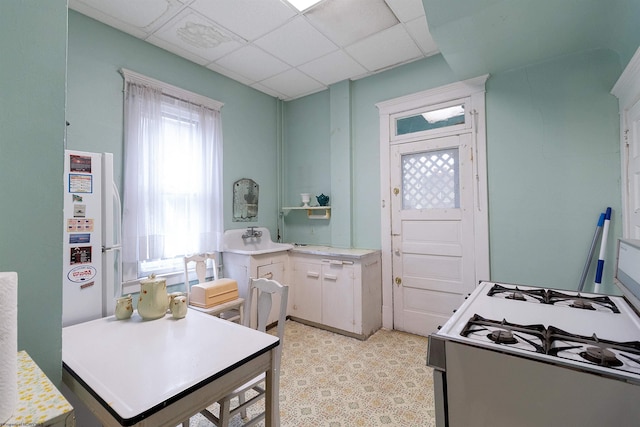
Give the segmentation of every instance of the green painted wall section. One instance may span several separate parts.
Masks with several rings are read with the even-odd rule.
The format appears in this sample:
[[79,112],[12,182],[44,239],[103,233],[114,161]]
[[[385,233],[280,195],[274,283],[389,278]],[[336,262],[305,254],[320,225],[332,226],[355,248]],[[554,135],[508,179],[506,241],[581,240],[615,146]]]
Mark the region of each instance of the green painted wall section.
[[[300,193],[310,193],[314,202],[317,195],[323,193],[331,197],[339,189],[332,189],[331,168],[330,133],[331,126],[330,117],[330,98],[328,90],[284,103],[283,146],[283,206],[297,207],[302,205]],[[283,217],[283,241],[310,244],[331,245],[331,220],[309,220],[306,215],[306,211],[290,211]]]
[[[207,69],[73,11],[69,11],[68,110],[68,149],[113,153],[116,166],[116,177],[122,189],[123,127],[123,79],[118,69],[126,68],[184,89],[192,91],[224,103],[222,114],[224,146],[224,207],[225,229],[243,228],[248,225],[265,226],[275,235],[279,209],[278,205],[277,136],[277,100],[269,96]],[[259,209],[257,222],[232,222],[233,183],[242,178],[251,178],[260,185]]]
[[621,72],[616,54],[608,50],[596,50],[526,67],[492,76],[487,84],[487,106],[491,271],[492,280],[526,283],[570,289],[577,287],[599,215],[608,207],[613,208],[605,271],[606,283],[613,282],[614,238],[621,236],[620,143],[617,99],[609,93]]
[[[349,83],[340,83],[329,90],[284,103],[69,10],[68,43],[67,111],[65,116],[65,88],[67,25],[66,1],[7,0],[0,3],[0,51],[2,55],[0,169],[3,215],[0,224],[0,269],[19,272],[19,348],[28,350],[55,383],[60,379],[62,204],[60,195],[65,118],[70,122],[67,147],[71,149],[114,152],[117,161],[116,176],[121,186],[122,136],[122,78],[117,69],[124,67],[223,102],[225,209],[225,228],[242,228],[248,224],[231,222],[232,183],[240,178],[252,178],[260,184],[259,220],[251,224],[269,227],[273,236],[282,235],[285,241],[332,245],[338,221],[347,217],[348,227],[341,223],[339,230],[349,230],[352,247],[380,249],[380,161],[378,112],[375,103],[458,81],[461,70],[447,62],[447,52]],[[637,47],[640,30],[632,16],[638,16],[638,0],[619,0],[605,18],[619,41],[606,37],[611,49],[593,49],[494,72],[487,84],[487,128],[489,183],[491,263],[492,279],[571,288],[576,287],[599,212],[610,205],[614,214],[607,255],[606,284],[612,283],[613,239],[620,236],[620,162],[617,100],[608,93]],[[350,180],[350,212],[332,212],[332,220],[308,220],[302,211],[279,217],[279,198],[284,206],[299,206],[301,192],[324,193],[339,201],[344,194],[333,176],[332,131],[346,132],[343,125],[349,122],[350,158],[341,174]]]
[[[342,246],[351,239],[351,247],[379,249],[381,244],[380,225],[381,221],[380,182],[379,114],[375,103],[453,82],[453,74],[440,54],[421,61],[414,62],[392,70],[350,83],[344,82],[332,86],[330,90],[285,103],[283,192],[293,206],[300,206],[299,193],[308,191],[316,195],[322,192],[330,195],[332,208],[331,220],[310,220],[301,212],[290,212],[285,219],[285,240],[291,242]],[[324,191],[330,184],[331,194]],[[350,195],[349,200],[343,199],[345,194]],[[343,129],[350,122],[350,129]]]
[[352,178],[352,144],[351,131],[352,127],[351,114],[351,82],[347,80],[334,84],[329,88],[330,102],[330,121],[331,125],[330,138],[330,159],[331,187],[335,190],[330,197],[330,204],[336,210],[332,210],[332,228],[331,240],[332,246],[344,248],[352,247],[351,225],[353,220],[352,215],[353,185]]
[[[599,214],[609,205],[614,211],[608,246],[604,282],[610,290],[613,275],[614,239],[621,236],[620,215],[620,162],[617,100],[609,92],[621,72],[617,55],[613,51],[600,49],[567,56],[498,74],[489,79],[487,85],[487,123],[491,267],[492,279],[573,289],[577,287]],[[351,174],[352,214],[351,232],[354,247],[380,248],[380,186],[379,117],[375,103],[454,82],[455,77],[442,56],[438,55],[354,82],[351,86],[352,148]],[[325,125],[315,134],[313,124],[334,113],[327,110],[326,96],[318,94],[287,104],[306,107],[292,120],[292,114],[287,114],[285,145],[288,157],[284,167],[307,172],[313,168],[317,159],[301,146],[312,139],[314,153],[332,150]],[[314,223],[307,220],[308,228],[314,228]],[[306,244],[314,241],[295,240]],[[334,194],[341,190],[331,187]]]
[[0,4],[0,97],[0,204],[0,271],[16,271],[18,275],[18,349],[27,351],[55,384],[61,380],[62,250],[62,238],[63,224],[61,195],[65,122],[65,84],[67,37],[67,0],[3,0]]
[[597,49],[609,49],[618,53],[623,68],[629,61],[640,44],[640,27],[637,20],[640,15],[640,2],[636,0],[574,0],[568,1],[540,0],[423,0],[430,32],[447,62],[460,80],[486,74],[493,74],[581,51]]

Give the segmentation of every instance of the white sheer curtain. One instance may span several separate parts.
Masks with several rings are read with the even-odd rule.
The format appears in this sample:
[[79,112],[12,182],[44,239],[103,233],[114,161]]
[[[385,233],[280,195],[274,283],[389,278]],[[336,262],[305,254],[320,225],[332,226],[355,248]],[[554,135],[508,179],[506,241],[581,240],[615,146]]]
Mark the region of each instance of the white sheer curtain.
[[220,250],[223,231],[222,188],[222,131],[219,111],[165,94],[162,89],[126,81],[123,218],[123,275],[126,282],[145,275],[145,261],[157,273],[180,270],[182,255]]

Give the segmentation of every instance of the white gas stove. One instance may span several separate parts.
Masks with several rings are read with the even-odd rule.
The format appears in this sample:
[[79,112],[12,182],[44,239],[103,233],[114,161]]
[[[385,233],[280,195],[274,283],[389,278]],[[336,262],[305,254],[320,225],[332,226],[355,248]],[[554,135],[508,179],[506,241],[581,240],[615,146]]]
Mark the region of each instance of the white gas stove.
[[434,369],[438,426],[499,426],[574,425],[589,426],[612,425],[634,425],[625,422],[640,423],[640,318],[634,306],[640,298],[640,241],[621,241],[616,279],[625,296],[602,295],[493,282],[482,282],[438,332],[430,336],[428,362]]

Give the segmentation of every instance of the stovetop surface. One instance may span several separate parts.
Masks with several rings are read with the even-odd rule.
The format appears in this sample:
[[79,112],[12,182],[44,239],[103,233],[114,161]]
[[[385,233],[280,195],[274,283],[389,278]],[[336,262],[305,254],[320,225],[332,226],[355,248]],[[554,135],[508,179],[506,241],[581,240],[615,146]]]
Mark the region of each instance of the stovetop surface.
[[623,297],[601,295],[493,282],[482,282],[437,334],[458,341],[555,363],[574,366],[624,377],[629,376],[634,377],[634,381],[640,381],[640,318]]

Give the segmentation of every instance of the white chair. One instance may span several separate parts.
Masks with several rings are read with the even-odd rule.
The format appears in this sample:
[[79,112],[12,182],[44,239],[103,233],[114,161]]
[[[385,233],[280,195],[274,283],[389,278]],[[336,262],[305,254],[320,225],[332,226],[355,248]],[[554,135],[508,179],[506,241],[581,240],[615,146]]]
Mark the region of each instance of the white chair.
[[[190,263],[195,263],[195,270],[198,283],[214,282],[219,280],[218,273],[218,266],[216,262],[216,258],[214,253],[205,253],[203,254],[197,254],[184,257],[184,269],[186,294],[188,304],[190,300],[189,269]],[[189,305],[190,308],[212,315],[220,317],[232,311],[237,311],[237,315],[226,316],[224,320],[234,321],[243,324],[244,320],[243,314],[244,298],[237,298],[237,299],[208,308],[197,307]],[[207,263],[208,260],[212,260],[213,268],[213,279],[208,281],[206,277]]]
[[[265,332],[269,315],[272,309],[273,296],[279,294],[281,299],[277,328],[277,333],[280,343],[276,350],[274,384],[274,393],[279,393],[279,376],[280,362],[284,336],[284,330],[286,318],[286,311],[288,296],[288,287],[274,280],[260,278],[262,279],[250,279],[250,307],[257,303],[257,330]],[[263,385],[266,376],[262,374],[237,389],[219,401],[220,411],[219,418],[206,409],[201,414],[218,427],[228,427],[230,419],[239,412],[246,422],[245,427],[253,426],[265,417],[265,411],[247,420],[247,408],[265,397],[265,389]],[[252,389],[259,394],[246,401],[245,394]],[[231,400],[236,397],[239,399],[239,406],[231,410],[230,406]]]

